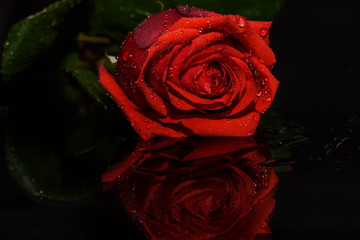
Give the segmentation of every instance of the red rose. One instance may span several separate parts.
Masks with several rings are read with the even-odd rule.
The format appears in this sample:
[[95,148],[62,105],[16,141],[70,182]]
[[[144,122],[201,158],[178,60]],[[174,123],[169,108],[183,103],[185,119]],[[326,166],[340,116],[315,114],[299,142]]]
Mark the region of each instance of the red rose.
[[254,133],[260,119],[260,115],[266,111],[273,100],[279,83],[273,76],[270,71],[275,62],[274,53],[268,45],[270,22],[248,21],[245,17],[237,15],[223,15],[196,8],[178,6],[178,7],[157,13],[143,21],[134,31],[129,33],[120,50],[118,57],[116,81],[101,64],[99,68],[100,82],[103,86],[113,97],[131,123],[136,132],[144,139],[149,139],[155,136],[183,137],[195,135],[204,136],[249,136]]
[[269,217],[273,210],[275,202],[273,190],[277,182],[276,174],[272,168],[258,165],[269,158],[268,152],[258,150],[259,146],[252,138],[222,138],[202,139],[201,144],[197,138],[184,140],[164,139],[148,142],[140,142],[134,152],[103,175],[103,182],[117,181],[120,196],[124,207],[132,219],[139,223],[149,238],[154,240],[161,239],[196,240],[201,239],[246,240],[259,239],[269,234],[270,230],[267,224]]

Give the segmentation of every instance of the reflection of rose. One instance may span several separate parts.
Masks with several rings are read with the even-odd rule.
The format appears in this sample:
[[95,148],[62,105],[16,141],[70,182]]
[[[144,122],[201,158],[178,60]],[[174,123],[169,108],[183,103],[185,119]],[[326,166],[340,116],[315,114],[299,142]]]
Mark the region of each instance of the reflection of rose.
[[[273,190],[277,182],[277,178],[272,168],[258,165],[267,159],[263,152],[255,148],[260,147],[251,139],[229,139],[202,139],[202,144],[193,139],[177,141],[171,147],[166,140],[151,143],[147,142],[140,143],[135,151],[124,162],[103,175],[103,181],[108,182],[116,179],[118,173],[123,173],[127,165],[133,164],[133,169],[122,176],[119,186],[122,201],[126,209],[136,221],[142,225],[150,239],[250,239],[270,233],[267,223],[269,216],[273,209],[275,201],[273,195]],[[167,139],[171,142],[175,139]]]
[[111,95],[131,122],[136,132],[145,140],[157,136],[180,137],[197,135],[202,136],[248,136],[253,134],[260,119],[260,115],[266,111],[273,100],[279,83],[270,72],[275,62],[275,56],[269,45],[269,30],[271,22],[249,21],[240,15],[223,15],[196,8],[178,6],[174,9],[170,9],[153,15],[142,22],[134,31],[129,34],[121,48],[118,56],[116,81],[101,65],[99,69],[100,82]]

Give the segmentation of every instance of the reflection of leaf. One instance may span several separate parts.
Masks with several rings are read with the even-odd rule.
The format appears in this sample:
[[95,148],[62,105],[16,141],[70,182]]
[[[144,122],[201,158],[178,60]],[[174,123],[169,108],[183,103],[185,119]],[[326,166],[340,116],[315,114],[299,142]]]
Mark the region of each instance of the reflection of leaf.
[[309,139],[305,135],[303,127],[295,123],[287,121],[285,115],[280,109],[272,107],[264,115],[262,119],[261,124],[260,132],[264,133],[267,142],[271,147],[271,153],[273,160],[266,163],[273,167],[274,167],[277,173],[286,172],[292,169],[291,165],[293,164],[292,158],[294,153],[297,149],[297,147],[309,143]]
[[81,0],[63,0],[53,4],[36,14],[30,16],[19,22],[13,26],[4,45],[4,50],[2,56],[2,71],[4,80],[10,80],[15,75],[26,69],[32,65],[37,57],[46,50],[50,48],[58,35],[57,27],[63,22],[70,9],[79,4]]
[[301,144],[307,139],[304,134],[304,128],[296,123],[288,122],[282,111],[276,108],[270,108],[264,115],[261,121],[262,130],[265,134],[269,144],[274,147],[281,147],[285,148],[294,146],[298,144]]
[[99,188],[99,174],[101,168],[114,152],[123,139],[115,139],[100,146],[92,151],[91,155],[75,157],[66,156],[57,149],[59,146],[52,144],[45,138],[36,138],[27,136],[23,136],[17,132],[13,132],[8,134],[6,141],[5,149],[11,175],[13,176],[18,183],[28,194],[41,200],[48,200],[58,202],[74,202],[88,197],[95,193]]

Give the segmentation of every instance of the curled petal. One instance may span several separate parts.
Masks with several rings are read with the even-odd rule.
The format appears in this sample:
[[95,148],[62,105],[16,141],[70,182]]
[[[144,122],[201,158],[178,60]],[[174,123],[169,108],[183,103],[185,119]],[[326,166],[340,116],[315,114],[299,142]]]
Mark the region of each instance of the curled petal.
[[135,131],[145,140],[146,140],[158,135],[158,136],[181,137],[187,136],[181,132],[164,126],[158,122],[151,119],[147,116],[142,109],[141,109],[130,100],[122,90],[115,80],[108,72],[102,64],[99,67],[99,71],[100,83],[112,96],[115,101],[120,107],[131,123]]
[[269,31],[272,24],[272,22],[270,21],[248,21],[249,25],[253,28],[255,32],[261,36],[268,45],[269,43]]
[[264,65],[259,62],[256,58],[252,57],[251,56],[250,60],[253,65],[254,65],[255,77],[257,77],[257,82],[256,86],[257,92],[257,98],[256,96],[254,100],[255,106],[255,108],[258,112],[263,113],[269,108],[274,99],[279,83],[279,82]]
[[254,56],[262,62],[266,67],[271,68],[276,62],[274,53],[268,45],[264,40],[252,27],[247,20],[243,21],[244,17],[236,16],[229,16],[229,21],[230,31],[232,35],[236,37],[249,53]]

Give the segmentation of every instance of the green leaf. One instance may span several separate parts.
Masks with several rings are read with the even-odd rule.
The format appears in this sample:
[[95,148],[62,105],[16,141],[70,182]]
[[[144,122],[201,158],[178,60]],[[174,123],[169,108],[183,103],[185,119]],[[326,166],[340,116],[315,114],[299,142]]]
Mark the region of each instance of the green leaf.
[[81,2],[81,0],[61,0],[49,6],[43,10],[22,20],[14,25],[11,29],[6,42],[4,44],[4,49],[2,55],[2,73],[4,81],[8,81],[19,73],[30,67],[41,54],[50,48],[58,36],[58,28],[64,20],[69,11]]
[[87,62],[82,62],[78,59],[78,55],[76,52],[72,52],[67,55],[63,61],[61,68],[72,75],[75,79],[76,78],[83,88],[99,103],[105,108],[111,104],[112,100],[108,96],[104,88],[100,84],[98,75],[95,71],[91,69]]
[[75,203],[92,196],[100,187],[100,176],[124,139],[119,137],[122,132],[119,116],[114,113],[94,104],[88,105],[89,96],[80,94],[67,80],[62,74],[58,75],[51,72],[47,76],[43,74],[31,76],[31,81],[27,78],[21,78],[17,79],[21,88],[11,86],[18,91],[12,91],[5,134],[5,153],[10,173],[21,188],[33,198],[51,203],[68,202]]
[[[152,1],[141,1],[109,0],[94,0],[94,9],[93,13],[89,19],[90,27],[90,34],[101,35],[110,37],[114,40],[120,45],[125,38],[128,31],[132,30],[134,28],[142,21],[153,13],[160,10],[159,5]],[[148,10],[155,10],[153,12]]]

